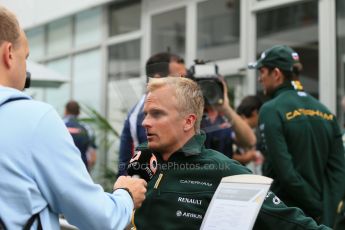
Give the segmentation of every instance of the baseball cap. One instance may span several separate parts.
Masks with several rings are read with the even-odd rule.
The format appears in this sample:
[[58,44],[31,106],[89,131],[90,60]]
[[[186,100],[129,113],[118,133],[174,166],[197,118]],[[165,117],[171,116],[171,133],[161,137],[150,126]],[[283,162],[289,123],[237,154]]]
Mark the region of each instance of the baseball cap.
[[299,54],[289,47],[285,45],[276,45],[271,48],[266,50],[262,53],[260,58],[255,62],[253,63],[249,63],[248,66],[249,69],[259,69],[262,67],[270,67],[274,68],[276,67],[282,70],[288,71],[292,71],[293,70],[293,66],[295,63],[299,63]]

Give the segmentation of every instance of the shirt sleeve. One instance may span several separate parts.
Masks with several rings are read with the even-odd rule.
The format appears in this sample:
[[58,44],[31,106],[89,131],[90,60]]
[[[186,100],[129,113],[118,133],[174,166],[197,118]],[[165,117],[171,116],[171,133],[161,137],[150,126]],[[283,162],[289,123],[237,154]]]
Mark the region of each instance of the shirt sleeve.
[[130,196],[124,191],[118,190],[112,194],[105,193],[100,185],[94,184],[85,167],[82,161],[78,150],[73,143],[73,140],[57,113],[52,108],[43,116],[35,129],[34,135],[31,138],[31,157],[33,165],[33,176],[43,196],[47,201],[49,208],[52,212],[63,214],[70,224],[74,225],[81,229],[124,229],[129,222],[133,208],[133,202]]
[[[325,172],[323,191],[324,196],[323,209],[326,210],[336,210],[341,199],[344,198],[345,185],[344,181],[345,175],[345,165],[344,150],[341,131],[335,118],[333,122],[334,136],[332,147],[332,151],[330,151],[329,156],[327,162],[327,168]],[[333,224],[335,217],[335,212],[327,212],[327,214],[323,215],[324,220],[322,221],[325,223]]]
[[275,229],[279,228],[281,230],[311,230],[322,229],[326,230],[331,229],[326,226],[322,225],[318,226],[316,222],[311,218],[305,216],[302,210],[296,207],[287,207],[274,193],[269,191],[266,197],[262,207],[260,211],[253,229]]
[[260,112],[260,116],[259,125],[262,139],[265,146],[265,152],[267,159],[270,163],[276,176],[284,187],[286,193],[294,194],[298,194],[298,198],[294,202],[300,207],[304,207],[308,204],[308,210],[316,210],[319,214],[321,211],[321,204],[319,195],[300,174],[294,167],[291,155],[288,151],[287,143],[283,134],[282,119],[276,111],[267,109],[268,108],[263,107]]
[[[296,207],[287,207],[273,192],[269,191],[266,196],[257,218],[253,229],[277,229],[279,226],[279,230],[302,230],[331,229],[323,225],[319,226],[312,218],[305,216],[302,210]],[[230,175],[249,174],[251,172],[247,168],[241,165],[237,162],[231,160],[228,165],[224,165],[226,166],[222,171],[222,178]]]
[[124,175],[126,175],[126,169],[129,162],[132,156],[134,145],[133,147],[133,142],[130,129],[130,124],[129,119],[130,113],[129,113],[125,121],[124,127],[122,131],[120,141],[119,160],[119,170],[118,172],[119,176]]
[[96,141],[96,137],[94,129],[89,125],[84,123],[82,123],[82,126],[86,129],[88,136],[90,140],[89,147],[96,149],[97,149]]

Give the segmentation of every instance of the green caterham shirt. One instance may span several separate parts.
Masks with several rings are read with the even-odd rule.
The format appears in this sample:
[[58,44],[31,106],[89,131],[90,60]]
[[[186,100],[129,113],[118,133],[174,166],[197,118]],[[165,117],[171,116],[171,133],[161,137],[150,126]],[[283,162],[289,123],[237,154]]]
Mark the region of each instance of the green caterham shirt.
[[[199,229],[209,204],[218,185],[223,177],[240,174],[246,174],[250,173],[248,169],[218,152],[204,148],[205,135],[196,135],[182,148],[171,156],[168,161],[163,161],[159,153],[155,153],[158,160],[158,168],[157,172],[153,178],[148,184],[148,189],[145,200],[140,208],[135,211],[133,222],[136,228],[141,230],[156,229],[164,230],[177,229],[185,230],[188,229]],[[314,221],[310,218],[305,217],[300,209],[286,207],[282,201],[273,193],[269,192],[257,219],[254,229],[292,229],[328,229],[325,227],[318,227]],[[138,150],[144,150],[148,148],[143,145],[138,148]]]
[[297,91],[290,85],[282,85],[273,95],[273,99],[267,102],[261,107],[259,115],[259,127],[264,150],[265,162],[263,168],[263,174],[274,179],[271,189],[281,199],[289,206],[296,206],[302,209],[306,214],[311,216],[328,226],[333,226],[337,206],[345,191],[345,172],[344,149],[342,143],[342,136],[335,116],[323,105],[317,100],[308,94],[302,91]]

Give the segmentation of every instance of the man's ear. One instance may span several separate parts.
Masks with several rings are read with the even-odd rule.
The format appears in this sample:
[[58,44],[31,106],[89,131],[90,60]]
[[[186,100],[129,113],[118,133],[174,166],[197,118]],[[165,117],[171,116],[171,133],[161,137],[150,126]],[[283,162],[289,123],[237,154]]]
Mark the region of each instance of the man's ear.
[[278,68],[274,68],[273,70],[274,78],[280,83],[281,83],[285,80],[284,79],[283,75],[280,69]]
[[197,118],[195,114],[191,114],[187,115],[187,116],[185,120],[184,129],[183,127],[184,131],[188,131],[192,129],[194,129],[194,125],[196,121],[196,117]]
[[13,56],[13,44],[9,42],[4,42],[4,43],[1,48],[2,50],[2,57],[4,64],[7,68],[10,68],[12,66]]

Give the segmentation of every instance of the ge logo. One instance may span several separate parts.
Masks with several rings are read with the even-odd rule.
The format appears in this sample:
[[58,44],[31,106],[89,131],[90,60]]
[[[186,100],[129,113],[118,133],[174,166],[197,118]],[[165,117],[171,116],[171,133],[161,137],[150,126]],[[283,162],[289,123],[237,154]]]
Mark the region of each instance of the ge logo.
[[182,216],[182,212],[179,210],[177,210],[176,215],[178,217]]

